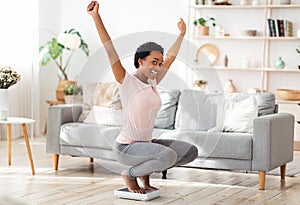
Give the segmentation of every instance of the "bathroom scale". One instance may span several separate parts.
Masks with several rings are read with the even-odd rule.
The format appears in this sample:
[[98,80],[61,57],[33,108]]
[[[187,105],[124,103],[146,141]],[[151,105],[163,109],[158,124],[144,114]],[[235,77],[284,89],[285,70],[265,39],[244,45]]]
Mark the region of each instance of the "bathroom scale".
[[114,196],[121,198],[127,199],[138,200],[147,201],[160,197],[161,193],[161,191],[159,190],[152,190],[146,191],[146,193],[145,194],[133,193],[129,191],[127,187],[126,187],[114,191]]

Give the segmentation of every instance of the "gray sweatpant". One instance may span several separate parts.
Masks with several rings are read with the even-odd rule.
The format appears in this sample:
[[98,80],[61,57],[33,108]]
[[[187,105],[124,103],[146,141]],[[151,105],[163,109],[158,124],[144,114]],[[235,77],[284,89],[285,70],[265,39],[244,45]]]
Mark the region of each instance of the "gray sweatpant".
[[154,172],[158,172],[166,170],[171,167],[186,164],[194,160],[198,155],[198,151],[196,147],[186,142],[177,140],[157,139],[153,139],[152,143],[146,142],[135,142],[131,144],[121,144],[115,141],[113,149],[117,159],[120,163],[126,165],[131,166],[127,171],[128,176],[132,178],[148,175]]

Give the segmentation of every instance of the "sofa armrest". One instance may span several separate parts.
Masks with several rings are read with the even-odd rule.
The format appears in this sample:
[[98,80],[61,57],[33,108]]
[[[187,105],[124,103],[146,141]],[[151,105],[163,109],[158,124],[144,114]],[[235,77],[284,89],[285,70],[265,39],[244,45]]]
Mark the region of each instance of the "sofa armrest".
[[70,122],[76,122],[80,115],[82,111],[82,105],[64,104],[62,105],[58,105],[49,107],[48,110],[47,130],[46,141],[46,152],[49,153],[53,153],[60,154],[59,145],[60,128],[62,124]]
[[283,113],[279,113],[275,114],[267,115],[259,117],[254,120],[253,139],[253,157],[252,170],[261,171],[268,171],[285,164],[293,160],[294,133],[294,122],[295,120],[293,114]]

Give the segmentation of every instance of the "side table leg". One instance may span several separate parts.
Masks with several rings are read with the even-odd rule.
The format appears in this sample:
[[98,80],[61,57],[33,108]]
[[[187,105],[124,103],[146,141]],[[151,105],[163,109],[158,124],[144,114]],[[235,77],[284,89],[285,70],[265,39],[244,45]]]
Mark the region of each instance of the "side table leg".
[[31,167],[32,173],[33,176],[35,173],[34,165],[33,162],[32,155],[30,147],[29,140],[26,127],[26,124],[22,124],[22,126],[24,137],[26,144],[27,151]]
[[8,164],[10,167],[11,163],[11,124],[9,124],[11,123],[7,124],[7,141],[8,157]]

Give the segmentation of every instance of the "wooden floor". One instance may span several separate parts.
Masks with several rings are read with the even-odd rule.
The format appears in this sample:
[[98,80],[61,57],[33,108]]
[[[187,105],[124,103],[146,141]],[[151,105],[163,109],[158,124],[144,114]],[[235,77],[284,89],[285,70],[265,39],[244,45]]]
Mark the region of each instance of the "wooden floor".
[[[153,204],[157,205],[162,204],[192,204],[199,205],[214,204],[216,205],[227,204],[231,205],[236,204],[300,204],[300,177],[288,177],[282,182],[279,176],[267,175],[266,182],[266,190],[258,191],[258,178],[256,174],[187,168],[180,167],[169,170],[167,180],[160,179],[161,175],[159,172],[152,175],[152,184],[162,190],[162,196],[149,202],[144,202],[120,199],[113,196],[113,191],[124,186],[123,182],[119,174],[112,171],[118,169],[115,163],[96,159],[92,165],[87,158],[78,158],[67,156],[61,156],[58,173],[52,170],[52,156],[45,153],[45,139],[36,139],[31,147],[36,171],[36,175],[32,176],[25,146],[22,139],[12,141],[12,166],[7,166],[7,152],[6,141],[0,141],[0,204],[100,204],[116,204],[120,205],[143,204]],[[300,158],[299,152],[295,152],[295,158]]]

